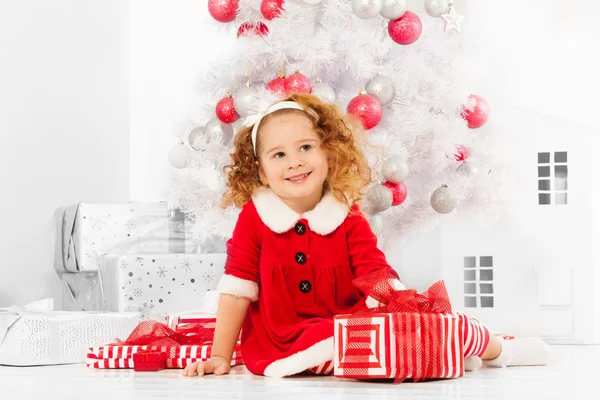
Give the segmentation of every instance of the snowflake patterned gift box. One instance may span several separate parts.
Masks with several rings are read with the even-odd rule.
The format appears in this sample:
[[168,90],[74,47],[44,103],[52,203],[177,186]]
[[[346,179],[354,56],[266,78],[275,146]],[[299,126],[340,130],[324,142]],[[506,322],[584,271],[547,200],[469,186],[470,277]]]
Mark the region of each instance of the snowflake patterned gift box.
[[216,289],[217,282],[224,271],[226,254],[207,254],[198,254],[103,255],[99,258],[100,262],[99,272],[101,288],[104,293],[105,309],[109,311],[137,311],[147,315],[163,318],[167,315],[201,307],[207,291]]
[[122,254],[127,253],[176,253],[195,252],[192,240],[186,240],[191,224],[186,224],[186,216],[177,209],[169,210],[165,202],[150,203],[131,202],[116,204],[90,204],[82,203],[56,209],[55,216],[56,235],[55,242],[55,269],[59,272],[93,271],[97,269],[97,255],[104,253]]
[[21,310],[16,312],[0,312],[0,365],[29,366],[81,363],[86,363],[86,351],[91,346],[95,346],[112,341],[116,337],[121,337],[129,335],[141,320],[141,313],[65,312],[52,311],[42,312],[30,312]]

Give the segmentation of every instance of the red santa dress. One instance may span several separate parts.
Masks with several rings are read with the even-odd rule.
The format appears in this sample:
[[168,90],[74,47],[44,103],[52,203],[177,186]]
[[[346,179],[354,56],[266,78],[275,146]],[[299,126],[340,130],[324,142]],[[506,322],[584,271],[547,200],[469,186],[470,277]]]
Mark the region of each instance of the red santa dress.
[[386,261],[384,254],[377,247],[377,238],[356,205],[350,209],[330,194],[325,195],[313,210],[300,215],[288,207],[271,189],[261,187],[242,209],[231,238],[227,243],[227,257],[225,272],[218,285],[218,290],[223,293],[252,299],[242,330],[241,348],[246,366],[253,374],[275,377],[294,375],[333,359],[333,315],[352,313],[365,306],[368,297],[352,284],[353,279],[384,268],[397,275]]

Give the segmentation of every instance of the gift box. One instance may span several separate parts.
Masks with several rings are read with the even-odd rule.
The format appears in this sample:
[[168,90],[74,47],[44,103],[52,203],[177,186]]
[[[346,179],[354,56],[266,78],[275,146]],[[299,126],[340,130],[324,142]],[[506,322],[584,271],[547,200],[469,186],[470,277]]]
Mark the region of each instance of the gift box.
[[364,309],[353,315],[339,315],[334,317],[334,375],[338,377],[360,379],[394,379],[397,383],[407,379],[417,381],[430,378],[456,378],[464,375],[464,357],[463,328],[458,315],[453,313],[446,289],[443,281],[436,282],[424,293],[418,293],[414,290],[396,290],[394,282],[398,279],[387,270],[381,270],[353,280],[354,285],[374,299],[379,306],[373,309]]
[[89,204],[83,203],[57,209],[55,214],[56,237],[55,242],[55,269],[59,272],[93,271],[97,269],[96,257],[103,253],[121,254],[144,253],[192,253],[197,251],[189,233],[193,226],[178,209],[169,210],[166,202],[152,203],[130,202],[118,204]]
[[[165,361],[165,368],[172,369],[183,369],[189,364],[199,361],[206,361],[210,359],[212,346],[211,344],[203,345],[177,346],[128,346],[110,345],[88,348],[86,365],[91,368],[106,369],[136,369],[136,360],[133,356],[140,351],[149,352],[159,352],[164,355]],[[231,361],[231,366],[244,364],[240,348],[241,344],[237,342]]]
[[464,367],[462,329],[456,314],[412,313],[376,313],[363,316],[342,315],[334,317],[334,375],[338,377],[360,379],[393,379],[456,378],[464,375]]
[[0,312],[0,365],[29,366],[80,363],[85,363],[87,349],[91,346],[95,346],[112,341],[116,338],[129,335],[142,319],[140,313],[63,312],[51,311],[51,307],[45,309],[30,311],[27,307],[21,308],[13,307]]
[[[132,368],[136,370],[159,370],[161,366],[160,357],[164,358],[164,368],[185,368],[188,364],[198,361],[206,361],[211,358],[212,342],[214,331],[211,332],[199,326],[184,333],[174,331],[165,324],[154,321],[141,322],[125,341],[102,346],[89,347],[87,357],[87,366],[93,368]],[[238,340],[231,361],[232,366],[242,364],[241,345]],[[148,354],[153,354],[153,356],[141,355],[137,353]]]
[[103,255],[99,257],[99,278],[97,290],[102,290],[103,310],[124,312],[133,311],[157,318],[163,318],[169,315],[202,306],[206,292],[215,288],[224,270],[226,254],[222,254],[169,254]]

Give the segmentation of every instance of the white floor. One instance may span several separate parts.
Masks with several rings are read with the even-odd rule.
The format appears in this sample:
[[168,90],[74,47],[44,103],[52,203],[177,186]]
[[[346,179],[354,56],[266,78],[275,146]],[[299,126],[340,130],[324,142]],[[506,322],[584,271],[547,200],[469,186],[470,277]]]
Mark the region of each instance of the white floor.
[[399,384],[358,382],[331,377],[307,377],[276,379],[253,376],[243,366],[235,367],[230,375],[221,377],[189,378],[181,376],[181,370],[168,370],[142,373],[129,370],[93,370],[81,365],[17,368],[0,366],[0,399],[95,399],[224,399],[307,399],[446,399],[559,399],[563,400],[588,399],[600,399],[600,346],[553,346],[556,360],[553,365],[545,367],[515,367],[503,369],[482,369],[468,373],[460,379]]

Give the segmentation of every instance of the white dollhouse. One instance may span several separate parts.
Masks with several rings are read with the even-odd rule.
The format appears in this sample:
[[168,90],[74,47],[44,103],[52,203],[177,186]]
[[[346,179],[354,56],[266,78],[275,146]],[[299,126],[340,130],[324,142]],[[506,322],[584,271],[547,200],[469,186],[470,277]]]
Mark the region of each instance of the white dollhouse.
[[452,218],[435,235],[401,244],[386,243],[386,254],[407,285],[423,290],[436,280],[444,278],[455,310],[469,314],[485,323],[496,332],[521,336],[540,336],[550,343],[573,344],[600,344],[600,181],[596,181],[600,175],[600,132],[574,123],[520,108],[511,108],[501,117],[510,116],[510,139],[514,144],[514,153],[507,156],[520,163],[514,178],[518,194],[506,218],[491,229]]

